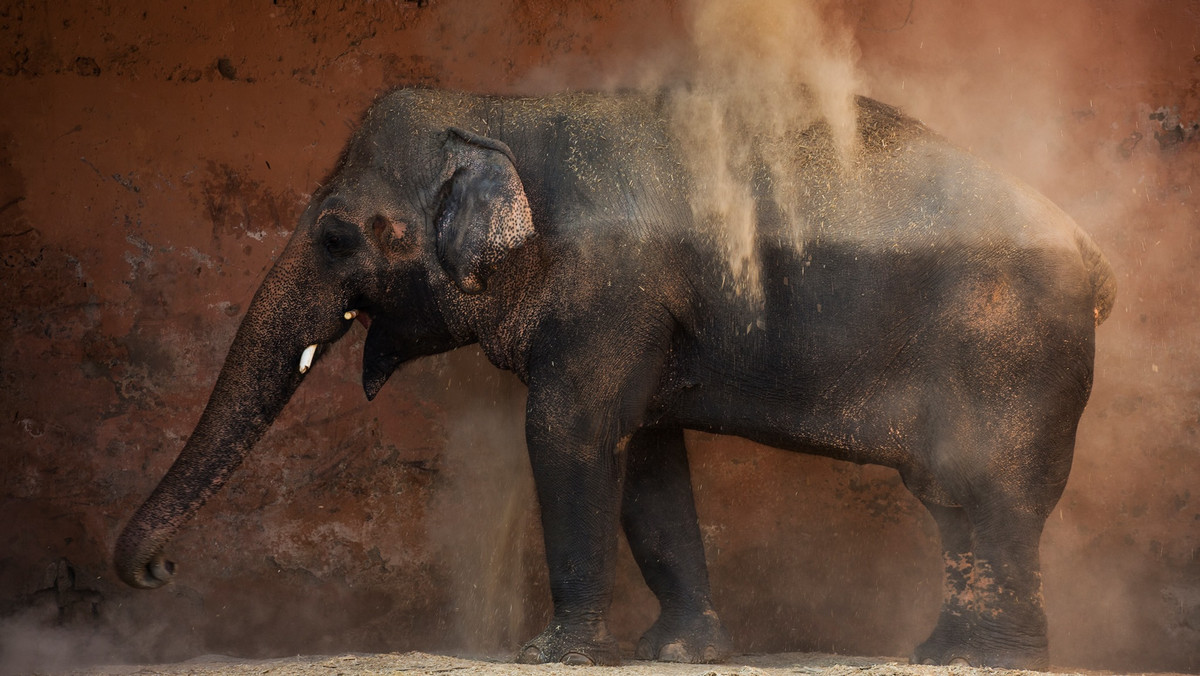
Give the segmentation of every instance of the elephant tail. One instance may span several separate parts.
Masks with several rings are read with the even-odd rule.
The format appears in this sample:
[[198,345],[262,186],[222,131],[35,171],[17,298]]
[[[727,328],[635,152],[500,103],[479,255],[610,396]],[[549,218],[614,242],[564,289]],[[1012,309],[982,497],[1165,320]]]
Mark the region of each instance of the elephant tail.
[[1117,288],[1115,274],[1108,260],[1088,234],[1081,229],[1077,229],[1076,242],[1082,256],[1084,264],[1090,283],[1093,297],[1095,325],[1098,326],[1107,319],[1111,312],[1115,303]]

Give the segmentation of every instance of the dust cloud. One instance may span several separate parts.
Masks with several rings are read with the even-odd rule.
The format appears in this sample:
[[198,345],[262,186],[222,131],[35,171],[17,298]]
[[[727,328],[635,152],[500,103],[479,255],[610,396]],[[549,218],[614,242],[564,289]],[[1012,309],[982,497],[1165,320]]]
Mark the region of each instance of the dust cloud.
[[0,620],[0,674],[20,674],[60,672],[84,666],[117,662],[127,658],[127,652],[121,648],[120,639],[112,632],[88,627],[81,628],[60,625],[56,618],[49,618],[35,610]]
[[[735,289],[754,297],[760,294],[759,267],[755,252],[756,198],[751,181],[770,186],[771,194],[797,244],[801,243],[805,227],[789,209],[799,197],[787,191],[794,184],[795,134],[817,123],[825,123],[833,140],[834,168],[849,166],[857,149],[855,97],[860,88],[853,34],[828,3],[781,0],[742,2],[695,0],[687,5],[687,52],[690,56],[684,85],[671,88],[670,123],[693,184],[692,208],[697,223],[718,233],[731,269]],[[766,176],[756,176],[756,163],[762,163]]]
[[[100,592],[86,587],[89,581],[81,580],[76,566],[63,557],[47,567],[39,590],[0,608],[0,674],[17,674],[59,672],[94,664],[113,663],[131,659],[159,627],[132,622],[120,609],[105,609],[105,599]],[[188,654],[186,648],[177,654]]]
[[428,532],[440,558],[449,566],[448,591],[452,605],[452,635],[446,637],[447,646],[467,654],[509,659],[515,647],[541,630],[549,619],[548,586],[532,477],[523,441],[525,390],[513,375],[495,370],[477,349],[466,349],[438,358],[437,378],[444,388],[449,426],[446,431],[446,448],[439,473],[446,484],[429,509]]

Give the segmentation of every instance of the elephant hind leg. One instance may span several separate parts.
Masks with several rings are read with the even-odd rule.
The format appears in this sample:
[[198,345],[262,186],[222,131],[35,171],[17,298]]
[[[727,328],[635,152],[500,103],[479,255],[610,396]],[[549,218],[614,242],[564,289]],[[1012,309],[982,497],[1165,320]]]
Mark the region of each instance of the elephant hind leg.
[[962,507],[948,507],[924,502],[938,526],[942,542],[944,601],[935,627],[929,638],[916,648],[910,662],[916,664],[948,664],[960,658],[955,655],[955,647],[968,643],[972,624],[969,613],[969,597],[970,583],[974,570],[974,556],[972,552],[972,535],[970,523]]
[[682,429],[642,429],[630,439],[622,511],[622,522],[631,550],[647,584],[660,602],[660,616],[640,640],[636,655],[638,659],[694,663],[721,662],[731,654],[732,644],[712,605],[704,552],[696,513]]
[[1044,612],[1038,548],[1045,517],[1033,511],[994,503],[968,507],[947,507],[926,503],[941,532],[944,563],[944,603],[931,636],[914,651],[912,662],[918,664],[965,664],[976,666],[1028,669],[1045,669],[1049,666],[1046,617]]
[[946,566],[945,602],[933,635],[915,651],[914,661],[941,664],[964,661],[975,667],[1046,669],[1049,657],[1039,553],[1041,533],[1065,486],[1073,457],[1076,427],[1087,398],[1088,372],[1063,367],[1071,362],[1041,361],[1039,357],[1022,364],[1029,367],[1012,375],[1007,386],[959,394],[957,403],[932,408],[923,451],[924,466],[908,470],[905,481],[929,509],[940,529]]

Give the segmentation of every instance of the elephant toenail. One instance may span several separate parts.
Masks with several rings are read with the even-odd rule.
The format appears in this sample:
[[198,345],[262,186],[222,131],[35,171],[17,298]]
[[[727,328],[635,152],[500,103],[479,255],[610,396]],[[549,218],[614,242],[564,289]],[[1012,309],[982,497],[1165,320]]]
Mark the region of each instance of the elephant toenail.
[[681,642],[675,642],[664,645],[660,650],[658,657],[659,661],[668,662],[685,663],[690,662],[687,652],[684,646]]
[[567,652],[562,659],[562,663],[569,666],[593,666],[594,664],[593,660],[582,654],[577,652]]
[[544,662],[540,649],[535,646],[529,645],[531,646],[526,646],[518,656],[517,663],[528,664],[539,664]]
[[961,657],[951,659],[948,664],[950,666],[971,666],[969,661]]
[[716,647],[711,645],[705,647],[702,656],[703,663],[714,663],[720,660],[720,654]]

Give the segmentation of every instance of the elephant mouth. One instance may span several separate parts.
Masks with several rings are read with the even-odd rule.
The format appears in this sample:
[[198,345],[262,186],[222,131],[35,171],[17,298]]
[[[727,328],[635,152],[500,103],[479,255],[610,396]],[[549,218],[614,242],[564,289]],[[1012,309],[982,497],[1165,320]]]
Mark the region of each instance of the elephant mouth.
[[[323,352],[324,344],[319,342],[310,344],[301,352],[298,364],[298,370],[300,374],[305,374],[310,370],[319,350]],[[364,311],[356,309],[351,309],[345,311],[342,315],[342,319],[347,322],[351,322],[356,319],[366,328],[370,328],[371,320],[369,315]]]

